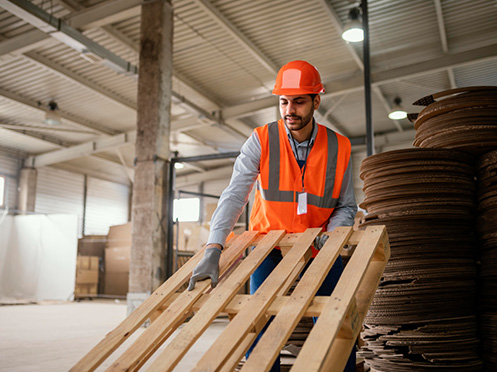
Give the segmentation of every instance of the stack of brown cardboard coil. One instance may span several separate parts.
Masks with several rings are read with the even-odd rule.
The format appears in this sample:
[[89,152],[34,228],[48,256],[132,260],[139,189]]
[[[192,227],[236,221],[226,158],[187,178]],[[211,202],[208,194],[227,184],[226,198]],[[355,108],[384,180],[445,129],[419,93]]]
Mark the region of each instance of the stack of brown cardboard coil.
[[488,371],[497,371],[497,151],[493,151],[480,157],[477,162],[478,198],[478,202],[477,221],[476,226],[480,244],[480,283],[478,303],[480,320],[481,340],[481,350]]
[[365,329],[362,335],[365,343],[360,352],[374,371],[497,371],[496,347],[497,337],[497,273],[497,218],[495,213],[497,193],[497,152],[491,152],[497,148],[497,87],[469,87],[438,93],[421,99],[413,104],[426,106],[418,115],[412,116],[416,130],[414,145],[420,148],[387,152],[369,157],[361,164],[361,177],[364,181],[365,200],[361,206],[369,212],[363,225],[386,224],[389,235],[392,255],[365,321]]

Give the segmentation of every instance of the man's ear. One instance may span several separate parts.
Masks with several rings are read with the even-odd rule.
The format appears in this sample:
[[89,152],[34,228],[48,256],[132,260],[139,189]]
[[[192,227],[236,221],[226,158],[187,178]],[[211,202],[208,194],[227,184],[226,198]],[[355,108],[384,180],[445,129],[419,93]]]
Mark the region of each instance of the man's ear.
[[319,94],[314,97],[313,105],[314,103],[314,110],[317,110],[319,108],[321,99]]

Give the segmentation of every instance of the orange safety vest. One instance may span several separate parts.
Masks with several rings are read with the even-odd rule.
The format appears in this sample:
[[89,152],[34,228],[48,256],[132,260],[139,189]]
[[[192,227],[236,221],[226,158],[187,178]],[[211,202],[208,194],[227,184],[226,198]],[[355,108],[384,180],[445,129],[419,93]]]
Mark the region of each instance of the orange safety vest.
[[[298,164],[289,142],[284,122],[280,120],[255,129],[258,135],[261,145],[260,173],[256,182],[255,198],[250,219],[250,229],[266,233],[272,230],[284,230],[288,233],[298,233],[313,227],[326,227],[339,197],[344,175],[347,169],[351,153],[351,144],[347,138],[319,124],[315,142],[307,157],[304,183],[304,187],[307,194],[307,214],[297,215],[297,209],[298,193],[302,193],[302,170]],[[319,252],[313,248],[313,257]]]

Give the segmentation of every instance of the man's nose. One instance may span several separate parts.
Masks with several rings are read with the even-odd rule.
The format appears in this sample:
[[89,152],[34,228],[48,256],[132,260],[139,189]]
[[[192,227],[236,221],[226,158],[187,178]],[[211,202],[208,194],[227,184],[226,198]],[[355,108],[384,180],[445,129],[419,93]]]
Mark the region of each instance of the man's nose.
[[295,113],[295,105],[292,104],[294,103],[289,102],[287,105],[287,112],[288,114],[292,114]]

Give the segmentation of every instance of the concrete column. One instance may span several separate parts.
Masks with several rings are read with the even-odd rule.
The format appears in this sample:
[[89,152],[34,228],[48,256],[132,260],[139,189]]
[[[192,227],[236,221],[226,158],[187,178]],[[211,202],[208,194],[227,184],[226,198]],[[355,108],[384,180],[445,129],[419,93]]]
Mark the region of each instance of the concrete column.
[[17,209],[22,212],[34,212],[35,208],[36,191],[37,177],[37,170],[34,168],[22,168],[20,172],[19,183],[18,207]]
[[166,253],[167,205],[168,197],[167,187],[170,151],[169,145],[170,123],[170,109],[172,93],[172,57],[173,11],[170,0],[156,0],[142,4],[141,21],[140,70],[138,84],[138,108],[135,173],[132,194],[132,240],[128,302],[128,313],[138,305],[165,280],[166,268],[165,261]]

